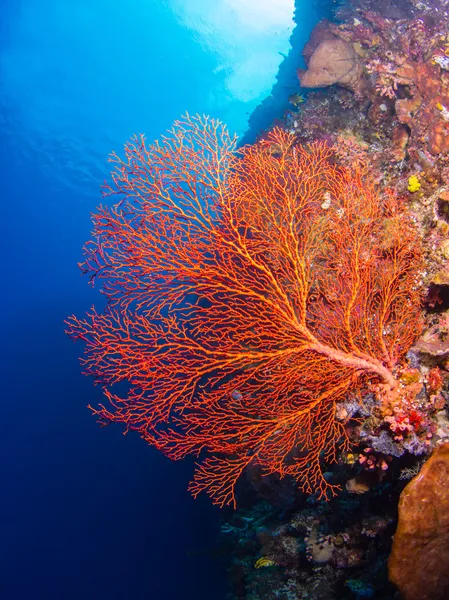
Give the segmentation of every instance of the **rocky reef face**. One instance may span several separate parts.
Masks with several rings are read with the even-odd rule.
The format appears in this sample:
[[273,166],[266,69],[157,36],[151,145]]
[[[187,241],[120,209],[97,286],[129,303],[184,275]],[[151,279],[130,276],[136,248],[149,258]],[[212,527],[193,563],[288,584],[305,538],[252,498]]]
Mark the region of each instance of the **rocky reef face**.
[[301,86],[308,88],[321,88],[335,83],[357,93],[360,100],[364,99],[370,102],[367,116],[373,125],[381,125],[389,121],[395,124],[399,131],[406,132],[401,136],[402,153],[397,147],[396,160],[402,160],[406,155],[406,151],[417,159],[422,158],[421,153],[443,157],[449,153],[449,50],[449,40],[443,4],[414,12],[414,18],[393,19],[384,16],[377,8],[366,2],[353,4],[352,12],[348,7],[342,13],[343,22],[339,23],[321,21],[313,33],[303,55],[308,67],[307,71],[299,71]]
[[[362,452],[355,461],[367,471],[387,471],[391,463],[407,453],[423,458],[437,446],[448,440],[449,318],[449,1],[443,0],[428,3],[415,0],[394,3],[387,0],[353,0],[338,4],[331,19],[325,19],[317,24],[302,52],[307,69],[298,71],[300,84],[304,91],[302,104],[298,105],[295,94],[291,101],[295,106],[284,115],[285,125],[303,144],[318,139],[331,143],[340,162],[346,165],[362,164],[381,190],[392,189],[400,196],[420,231],[423,242],[425,263],[420,276],[420,283],[425,291],[423,301],[424,329],[396,373],[404,392],[402,403],[379,404],[367,395],[359,402],[350,397],[338,407],[337,418],[344,420],[351,415],[361,420],[352,430],[352,440],[362,442]],[[360,490],[365,484],[359,473],[347,484]]]
[[[285,125],[296,134],[302,143],[319,138],[333,142],[343,162],[366,161],[372,170],[372,175],[381,185],[391,187],[403,194],[421,227],[428,257],[425,281],[430,290],[429,307],[448,310],[449,301],[449,16],[447,0],[426,3],[417,1],[401,2],[397,7],[387,0],[381,3],[368,0],[355,0],[343,4],[335,11],[333,20],[323,20],[315,28],[302,53],[308,69],[297,71],[302,88],[317,90],[307,92],[306,102],[285,114]],[[436,325],[435,317],[428,325]]]
[[[317,24],[302,52],[307,68],[298,71],[298,88],[291,96],[291,105],[283,117],[282,124],[301,145],[320,139],[333,146],[337,159],[344,165],[363,164],[380,189],[397,192],[419,229],[423,240],[425,265],[420,275],[423,289],[423,330],[396,374],[404,391],[402,405],[379,404],[375,394],[348,398],[338,406],[336,418],[345,423],[353,448],[340,454],[326,475],[344,489],[340,496],[328,504],[305,498],[286,477],[280,482],[248,473],[237,512],[224,515],[222,537],[231,555],[230,575],[233,585],[233,597],[247,600],[272,599],[347,600],[367,598],[378,600],[436,600],[449,597],[447,570],[449,563],[449,504],[449,196],[449,1],[392,0],[354,0],[337,4],[330,17]],[[388,571],[387,564],[399,505],[399,521]]]

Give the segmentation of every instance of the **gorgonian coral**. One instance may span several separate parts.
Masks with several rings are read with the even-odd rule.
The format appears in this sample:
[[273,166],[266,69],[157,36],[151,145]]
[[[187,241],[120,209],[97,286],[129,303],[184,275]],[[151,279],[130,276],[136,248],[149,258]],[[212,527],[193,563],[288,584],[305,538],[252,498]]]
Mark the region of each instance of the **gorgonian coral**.
[[[293,475],[304,492],[316,492],[323,498],[338,488],[323,476],[321,461],[334,461],[339,445],[347,449],[349,442],[344,421],[336,419],[336,406],[351,392],[374,390],[391,401],[401,392],[394,371],[418,332],[420,320],[419,276],[421,255],[417,232],[394,193],[378,191],[361,165],[353,169],[337,166],[332,149],[320,143],[298,148],[292,135],[275,128],[264,140],[236,151],[236,142],[219,122],[199,117],[186,117],[159,143],[147,145],[143,136],[137,136],[125,147],[125,160],[113,154],[114,172],[104,194],[116,196],[120,203],[102,207],[94,217],[94,230],[82,268],[95,281],[100,280],[109,305],[102,315],[93,310],[85,320],[69,319],[69,335],[86,341],[85,371],[103,386],[108,403],[93,410],[103,422],[121,422],[175,460],[190,454],[204,455],[190,488],[194,495],[205,490],[219,506],[235,502],[234,485],[248,463],[257,463],[265,474]],[[127,391],[121,392],[120,382],[127,382]]]

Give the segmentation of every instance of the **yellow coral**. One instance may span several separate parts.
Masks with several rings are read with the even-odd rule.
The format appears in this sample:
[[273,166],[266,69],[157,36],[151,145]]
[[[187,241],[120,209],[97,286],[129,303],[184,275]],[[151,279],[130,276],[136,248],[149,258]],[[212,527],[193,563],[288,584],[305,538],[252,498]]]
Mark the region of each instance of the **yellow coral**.
[[416,192],[417,191],[421,188],[421,182],[420,184],[418,177],[415,175],[413,175],[409,177],[408,182],[408,191],[412,193]]
[[358,457],[356,454],[352,453],[347,453],[344,457],[344,462],[349,465],[355,464],[355,461],[356,463]]

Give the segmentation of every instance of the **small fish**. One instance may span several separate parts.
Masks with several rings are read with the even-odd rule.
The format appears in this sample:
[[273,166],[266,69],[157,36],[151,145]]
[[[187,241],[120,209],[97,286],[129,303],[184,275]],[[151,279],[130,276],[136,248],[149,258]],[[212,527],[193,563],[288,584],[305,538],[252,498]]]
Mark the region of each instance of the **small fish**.
[[254,565],[254,568],[258,569],[260,568],[264,568],[274,566],[276,566],[276,562],[273,560],[267,557],[262,557],[258,559]]
[[232,398],[237,401],[241,401],[243,398],[243,397],[242,393],[238,390],[234,390],[231,395]]
[[297,106],[305,102],[306,100],[306,98],[301,94],[295,93],[297,94],[293,94],[289,97],[289,101],[292,105]]

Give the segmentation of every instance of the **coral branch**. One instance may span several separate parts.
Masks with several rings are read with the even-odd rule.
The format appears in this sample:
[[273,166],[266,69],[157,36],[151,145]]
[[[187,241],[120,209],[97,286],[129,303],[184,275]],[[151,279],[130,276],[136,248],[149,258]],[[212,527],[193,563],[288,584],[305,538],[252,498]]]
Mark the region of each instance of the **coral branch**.
[[[321,469],[322,460],[334,462],[338,445],[348,446],[343,424],[335,419],[336,406],[350,390],[362,390],[381,385],[389,389],[390,399],[398,390],[393,371],[418,332],[420,320],[420,294],[418,282],[421,257],[416,231],[393,194],[378,192],[361,166],[353,170],[337,166],[331,149],[318,142],[307,148],[296,147],[294,137],[277,128],[265,140],[236,152],[236,142],[219,122],[204,118],[187,116],[160,142],[148,147],[141,135],[126,145],[124,160],[113,154],[114,171],[111,185],[105,187],[105,194],[119,196],[120,202],[112,207],[102,207],[94,217],[93,240],[86,245],[83,269],[94,281],[101,281],[109,305],[103,316],[92,311],[85,320],[69,319],[69,335],[86,341],[85,371],[104,387],[109,405],[94,410],[102,422],[122,422],[172,458],[206,454],[190,488],[194,496],[205,490],[219,506],[235,502],[234,484],[248,463],[257,463],[265,474],[293,475],[303,490],[327,498],[337,488],[325,479]],[[127,381],[128,393],[122,396],[116,386]]]

